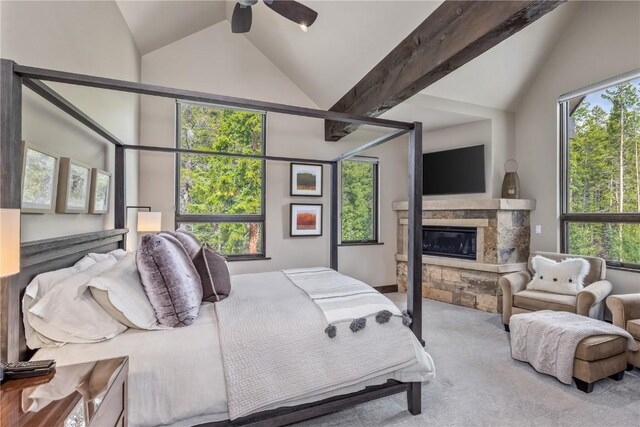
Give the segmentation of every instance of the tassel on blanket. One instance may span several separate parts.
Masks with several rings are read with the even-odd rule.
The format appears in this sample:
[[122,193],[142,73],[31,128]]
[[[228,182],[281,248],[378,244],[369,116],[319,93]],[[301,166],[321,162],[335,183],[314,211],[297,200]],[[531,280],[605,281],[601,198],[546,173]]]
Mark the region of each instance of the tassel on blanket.
[[375,318],[377,322],[377,323],[382,324],[389,322],[389,321],[393,315],[390,311],[386,310],[380,310],[382,311],[378,312]]
[[333,338],[336,336],[337,330],[336,326],[334,325],[328,325],[324,332],[330,337],[328,338]]
[[365,328],[366,324],[366,318],[362,318],[354,319],[350,325],[350,328],[353,333],[355,333]]
[[412,322],[412,318],[411,317],[408,313],[407,310],[403,310],[405,311],[402,311],[402,321],[403,325],[408,327],[411,326]]

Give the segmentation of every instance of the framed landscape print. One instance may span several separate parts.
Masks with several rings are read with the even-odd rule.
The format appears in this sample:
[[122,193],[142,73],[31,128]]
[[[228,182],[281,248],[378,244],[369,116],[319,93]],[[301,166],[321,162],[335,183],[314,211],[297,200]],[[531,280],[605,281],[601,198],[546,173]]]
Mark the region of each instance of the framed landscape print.
[[89,198],[90,188],[91,168],[66,157],[60,158],[60,168],[58,184],[58,194],[56,212],[61,213],[87,213],[89,209]]
[[89,206],[89,213],[94,214],[104,214],[108,212],[109,204],[111,173],[95,168],[91,168],[91,180]]
[[291,237],[313,236],[322,236],[322,204],[302,204],[290,203],[290,223],[291,221],[290,234]]
[[313,164],[291,163],[290,186],[290,196],[303,196],[322,197],[322,165]]
[[22,189],[21,212],[26,213],[51,213],[55,212],[59,164],[59,158],[38,147],[28,143],[24,142],[24,147],[22,171]]

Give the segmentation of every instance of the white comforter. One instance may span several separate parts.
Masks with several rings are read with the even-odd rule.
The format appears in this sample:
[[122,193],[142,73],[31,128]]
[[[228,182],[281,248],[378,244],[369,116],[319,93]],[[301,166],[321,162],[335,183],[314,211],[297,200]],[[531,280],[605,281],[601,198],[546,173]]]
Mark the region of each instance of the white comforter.
[[[129,423],[132,427],[168,425],[185,426],[228,419],[227,391],[219,338],[218,324],[214,304],[204,303],[194,324],[188,327],[156,331],[129,330],[111,340],[95,344],[69,344],[59,348],[45,348],[38,351],[34,359],[55,359],[59,366],[127,355],[130,359],[129,390]],[[412,339],[412,361],[399,369],[382,372],[372,372],[360,381],[354,381],[303,396],[295,396],[261,409],[272,409],[278,406],[294,406],[360,390],[369,385],[381,384],[390,379],[402,381],[424,381],[434,376],[433,361],[417,341]],[[244,275],[233,276],[234,287],[241,281]],[[264,276],[263,286],[268,288],[269,284]],[[256,359],[260,359],[261,354],[254,354]],[[233,293],[226,301],[234,298]]]
[[[394,317],[384,324],[378,324],[372,318],[365,328],[355,333],[349,329],[349,323],[337,323],[337,333],[332,339],[324,333],[328,321],[314,301],[281,271],[236,276],[232,287],[234,295],[216,304],[219,326],[219,333],[227,383],[227,393],[230,418],[234,419],[264,410],[271,406],[277,406],[297,397],[307,397],[331,391],[414,365],[420,354],[426,356],[425,352],[416,353],[414,345],[417,341],[410,329],[403,325],[401,317]],[[418,381],[430,379],[434,373],[432,364],[428,360]],[[331,281],[323,281],[325,285],[332,286]],[[362,314],[359,310],[351,308],[358,315]],[[320,281],[316,281],[316,286],[321,287]],[[381,299],[387,299],[378,293]]]

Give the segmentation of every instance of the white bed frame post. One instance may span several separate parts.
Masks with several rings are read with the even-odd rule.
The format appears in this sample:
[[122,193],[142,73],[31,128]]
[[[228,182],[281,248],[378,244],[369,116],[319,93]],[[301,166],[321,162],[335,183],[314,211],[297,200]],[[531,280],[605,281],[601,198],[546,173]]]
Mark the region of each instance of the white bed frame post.
[[[408,227],[408,261],[407,284],[408,288],[407,299],[407,310],[412,319],[411,329],[420,342],[424,345],[422,338],[422,198],[423,168],[422,159],[422,123],[416,121],[409,135],[409,167],[408,182],[409,186]],[[421,414],[421,383],[415,382],[411,383],[407,394],[408,408],[413,415]]]

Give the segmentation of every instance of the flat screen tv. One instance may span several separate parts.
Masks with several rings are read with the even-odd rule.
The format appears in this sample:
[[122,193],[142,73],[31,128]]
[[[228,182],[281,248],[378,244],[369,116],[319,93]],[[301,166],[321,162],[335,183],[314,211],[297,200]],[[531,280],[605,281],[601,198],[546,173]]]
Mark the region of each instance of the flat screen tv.
[[481,193],[485,192],[484,144],[457,149],[427,153],[423,154],[423,195],[439,195]]

